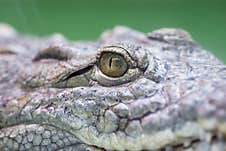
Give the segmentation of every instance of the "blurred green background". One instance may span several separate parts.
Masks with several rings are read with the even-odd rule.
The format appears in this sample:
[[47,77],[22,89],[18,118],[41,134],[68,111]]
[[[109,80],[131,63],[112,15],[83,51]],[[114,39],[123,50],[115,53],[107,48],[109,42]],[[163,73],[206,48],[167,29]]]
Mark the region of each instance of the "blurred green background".
[[144,0],[0,0],[0,22],[6,22],[14,26],[20,32],[38,35],[47,35],[56,32],[61,32],[68,38],[73,40],[82,39],[96,39],[105,29],[109,29],[116,25],[125,25],[144,32],[148,32],[163,27],[171,27],[182,28],[190,32],[194,39],[200,43],[205,48],[211,51],[222,60],[226,61],[226,10],[226,0]]

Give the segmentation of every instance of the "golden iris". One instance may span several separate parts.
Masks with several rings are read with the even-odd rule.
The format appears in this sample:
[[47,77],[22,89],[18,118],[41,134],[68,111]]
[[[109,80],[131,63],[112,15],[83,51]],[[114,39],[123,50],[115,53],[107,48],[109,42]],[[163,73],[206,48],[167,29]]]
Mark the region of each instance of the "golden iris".
[[105,75],[116,78],[122,76],[126,73],[128,69],[128,65],[125,59],[122,55],[116,53],[106,52],[102,54],[100,58],[99,67],[100,69]]

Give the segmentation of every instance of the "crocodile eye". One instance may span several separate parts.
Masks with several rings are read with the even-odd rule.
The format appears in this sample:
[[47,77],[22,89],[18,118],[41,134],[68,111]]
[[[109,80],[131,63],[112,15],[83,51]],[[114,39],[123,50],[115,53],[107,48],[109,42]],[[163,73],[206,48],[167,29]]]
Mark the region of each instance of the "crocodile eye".
[[99,49],[98,49],[93,70],[91,77],[93,81],[102,86],[115,86],[133,81],[134,80],[144,73],[144,72],[149,64],[148,63],[149,59],[147,56],[146,49],[141,49],[142,47],[138,48],[132,45],[125,43],[123,44],[118,44],[105,46]]
[[106,52],[102,54],[100,58],[99,65],[100,70],[106,75],[110,77],[116,78],[119,77],[123,76],[126,73],[128,69],[128,65],[125,59],[122,55],[115,53],[110,52]]

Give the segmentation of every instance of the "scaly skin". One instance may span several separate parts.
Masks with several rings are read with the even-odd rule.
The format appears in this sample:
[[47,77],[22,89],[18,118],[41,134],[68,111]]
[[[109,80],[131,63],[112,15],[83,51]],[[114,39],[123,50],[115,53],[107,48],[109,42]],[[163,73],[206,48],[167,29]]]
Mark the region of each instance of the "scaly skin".
[[[187,32],[179,29],[162,29],[154,31],[148,34],[144,34],[125,27],[116,27],[111,31],[104,32],[98,41],[82,41],[74,42],[68,41],[58,34],[49,37],[39,38],[17,34],[12,27],[1,24],[0,30],[0,150],[87,150],[177,150],[222,151],[226,150],[226,66],[208,52],[195,43]],[[112,78],[102,73],[99,68],[99,61],[101,54],[107,51],[121,54],[128,61],[129,69],[122,77]]]

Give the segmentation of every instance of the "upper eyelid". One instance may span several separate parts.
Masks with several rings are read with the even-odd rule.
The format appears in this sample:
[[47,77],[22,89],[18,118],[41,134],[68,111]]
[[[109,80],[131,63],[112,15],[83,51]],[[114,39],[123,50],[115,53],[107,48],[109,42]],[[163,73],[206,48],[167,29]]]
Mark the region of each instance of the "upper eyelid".
[[128,50],[120,46],[116,46],[112,45],[113,46],[106,46],[103,48],[119,48],[124,50],[131,59],[132,57],[128,51],[126,51]]
[[[123,56],[127,62],[130,67],[136,67],[137,65],[137,64],[133,59],[129,52],[124,48],[120,46],[106,46],[101,48],[100,48],[98,53],[97,54],[96,58],[97,60],[98,61],[99,61],[102,54],[103,53],[117,53]],[[124,51],[121,51],[122,50]]]
[[[133,58],[128,51],[128,50],[120,46],[106,46],[106,48],[111,48],[111,47],[115,48],[119,48],[125,51],[128,58],[129,57],[132,61],[133,59]],[[104,46],[104,48],[105,48],[105,47]]]

